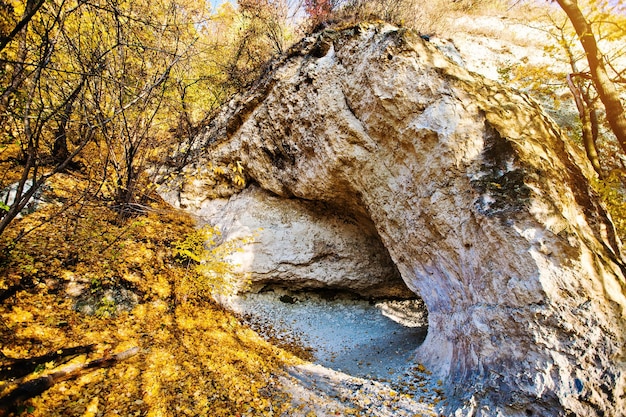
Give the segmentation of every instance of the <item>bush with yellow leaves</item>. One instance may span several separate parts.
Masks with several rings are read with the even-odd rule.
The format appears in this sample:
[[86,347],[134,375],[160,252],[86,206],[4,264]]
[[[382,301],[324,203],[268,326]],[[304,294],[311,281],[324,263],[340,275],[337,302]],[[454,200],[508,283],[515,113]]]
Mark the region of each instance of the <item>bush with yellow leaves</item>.
[[597,179],[592,182],[592,186],[600,196],[607,210],[611,217],[619,237],[623,242],[626,238],[626,193],[623,188],[623,183],[620,177],[620,171],[614,171],[603,179]]
[[229,262],[229,257],[234,253],[242,250],[243,246],[253,241],[253,236],[223,241],[219,229],[210,225],[206,225],[185,236],[185,240],[173,242],[173,252],[178,261],[184,265],[190,275],[182,278],[177,291],[177,298],[187,301],[190,297],[217,296],[232,293],[235,288],[235,281],[236,275],[233,269],[234,265]]

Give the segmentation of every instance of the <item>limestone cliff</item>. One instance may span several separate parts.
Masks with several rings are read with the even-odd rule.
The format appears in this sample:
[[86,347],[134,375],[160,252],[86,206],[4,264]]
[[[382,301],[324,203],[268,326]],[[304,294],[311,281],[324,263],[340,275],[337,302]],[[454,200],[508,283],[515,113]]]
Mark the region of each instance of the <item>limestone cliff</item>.
[[197,139],[196,158],[170,186],[189,200],[197,191],[197,184],[185,181],[212,162],[226,164],[241,160],[248,180],[281,197],[320,202],[373,224],[407,286],[424,299],[429,313],[428,338],[417,351],[417,358],[447,383],[451,415],[545,415],[614,416],[626,414],[624,337],[626,307],[624,269],[620,248],[611,223],[588,183],[593,171],[533,100],[454,65],[432,45],[408,31],[389,26],[365,24],[339,31],[327,31],[308,38],[275,64],[249,92],[232,100]]

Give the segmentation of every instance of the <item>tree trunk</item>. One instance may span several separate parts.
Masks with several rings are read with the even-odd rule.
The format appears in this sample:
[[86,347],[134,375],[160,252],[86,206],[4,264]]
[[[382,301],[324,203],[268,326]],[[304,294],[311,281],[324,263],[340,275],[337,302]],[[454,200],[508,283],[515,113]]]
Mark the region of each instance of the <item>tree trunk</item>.
[[582,138],[586,154],[594,169],[601,179],[603,176],[596,147],[597,133],[597,117],[591,100],[587,92],[583,93],[582,88],[573,81],[573,76],[578,74],[568,74],[567,79],[568,85],[575,99],[575,102],[578,110],[581,123],[582,134]]
[[585,51],[587,59],[589,64],[592,80],[600,98],[605,107],[607,120],[623,151],[626,153],[626,113],[617,91],[606,71],[603,60],[603,56],[598,48],[596,40],[591,27],[583,15],[577,3],[577,0],[556,0],[557,2],[567,15],[573,26]]
[[25,28],[45,2],[45,0],[28,0],[25,7],[21,20],[17,23],[11,32],[7,34],[7,36],[0,37],[0,52]]

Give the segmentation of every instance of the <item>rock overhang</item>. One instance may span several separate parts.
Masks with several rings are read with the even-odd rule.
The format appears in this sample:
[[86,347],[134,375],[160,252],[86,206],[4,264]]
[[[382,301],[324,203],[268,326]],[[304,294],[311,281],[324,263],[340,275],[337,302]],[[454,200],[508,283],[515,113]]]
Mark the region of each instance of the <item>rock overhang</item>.
[[[607,215],[588,183],[594,172],[533,99],[461,69],[412,32],[378,25],[360,25],[340,31],[312,36],[293,48],[249,92],[234,99],[199,137],[208,146],[201,153],[205,160],[241,160],[250,179],[277,195],[323,202],[370,219],[407,285],[422,295],[429,309],[429,335],[417,356],[445,378],[456,401],[457,413],[492,415],[564,414],[595,415],[624,413],[624,402],[610,400],[620,397],[625,379],[623,364],[614,358],[622,353],[624,341],[624,276],[621,270],[621,249]],[[574,381],[582,381],[584,390],[566,390]]]
[[223,239],[228,242],[252,236],[252,241],[227,258],[234,265],[233,274],[243,277],[238,287],[240,292],[256,292],[270,288],[282,287],[293,291],[316,290],[329,290],[337,292],[348,292],[367,299],[394,298],[403,299],[417,297],[405,285],[370,220],[361,216],[341,211],[327,204],[282,198],[253,185],[227,199],[214,199],[204,202],[196,211],[199,225],[209,224],[219,229]]

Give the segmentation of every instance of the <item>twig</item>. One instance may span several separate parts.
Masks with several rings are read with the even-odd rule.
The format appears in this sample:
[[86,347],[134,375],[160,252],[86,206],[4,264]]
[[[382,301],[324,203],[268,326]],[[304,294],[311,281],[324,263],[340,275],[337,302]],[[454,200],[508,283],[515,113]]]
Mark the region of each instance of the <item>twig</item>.
[[121,361],[136,355],[139,351],[139,347],[134,347],[119,353],[91,361],[87,363],[70,365],[56,372],[20,384],[8,394],[0,399],[0,416],[16,408],[17,403],[34,397],[44,392],[57,383],[66,380],[76,378],[86,371],[89,370],[110,367]]
[[[92,344],[90,345],[73,347],[51,352],[41,356],[21,359],[11,359],[7,362],[0,365],[0,380],[5,380],[11,378],[20,378],[33,372],[39,365],[51,362],[56,362],[61,359],[75,356],[80,354],[91,353],[94,349],[96,345]],[[17,288],[21,288],[18,284]]]

